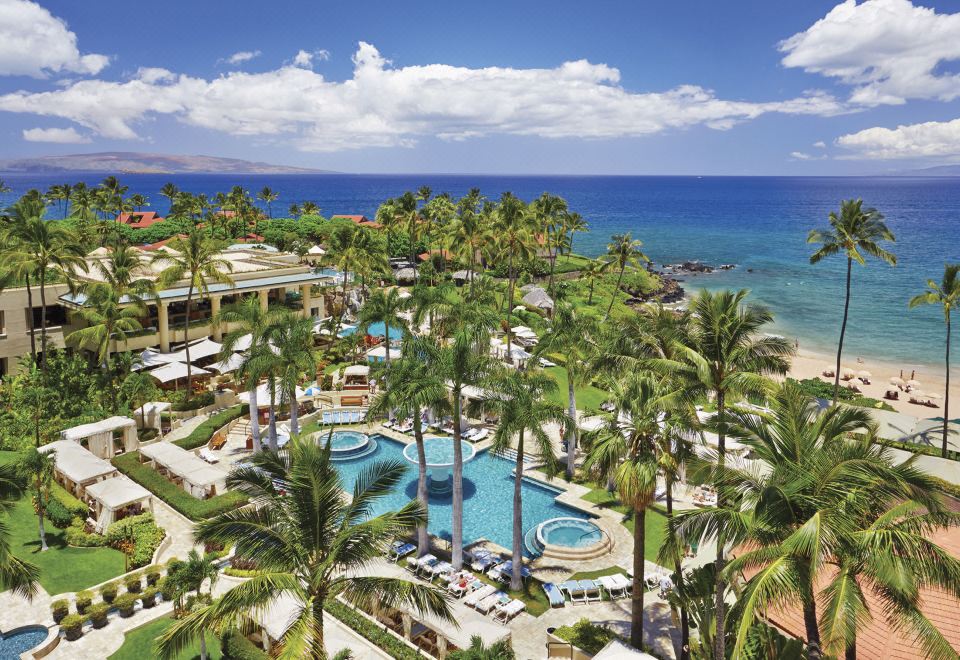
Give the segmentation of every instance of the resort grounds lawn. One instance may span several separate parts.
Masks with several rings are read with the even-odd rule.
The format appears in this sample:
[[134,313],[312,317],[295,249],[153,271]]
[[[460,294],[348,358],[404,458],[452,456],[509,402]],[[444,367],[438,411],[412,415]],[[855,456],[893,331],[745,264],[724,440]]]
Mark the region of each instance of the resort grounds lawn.
[[[657,508],[651,508],[646,511],[645,522],[645,559],[657,563],[657,556],[665,538],[667,521],[665,514]],[[603,487],[595,488],[581,498],[604,508],[610,508],[624,515],[623,524],[632,534],[634,530],[634,524],[632,512],[620,503],[615,494],[611,494]]]
[[574,574],[569,578],[572,580],[593,580],[605,576],[619,574],[625,574],[625,570],[618,566],[611,566],[606,568],[589,571],[582,571]]
[[530,578],[525,581],[523,588],[519,591],[509,591],[509,583],[505,584],[493,580],[484,574],[476,574],[476,577],[487,584],[493,585],[506,592],[512,598],[523,601],[526,605],[526,613],[531,615],[537,617],[550,609],[550,605],[549,600],[542,588],[542,583],[534,578]]
[[[606,392],[590,384],[575,386],[575,392],[577,408],[584,411],[591,412],[597,411],[603,403],[607,400],[608,396]],[[568,384],[566,369],[561,366],[545,368],[546,373],[552,376],[557,383],[558,389],[548,397],[550,401],[561,404],[566,408],[568,404],[568,394],[567,390]]]
[[[164,616],[127,632],[122,646],[116,652],[109,656],[109,660],[139,660],[156,657],[154,647],[156,638],[175,622],[170,616]],[[222,656],[220,646],[220,641],[214,634],[207,634],[207,657],[211,660],[219,660]],[[199,640],[190,644],[184,652],[176,656],[176,660],[192,660],[200,657],[200,649]]]

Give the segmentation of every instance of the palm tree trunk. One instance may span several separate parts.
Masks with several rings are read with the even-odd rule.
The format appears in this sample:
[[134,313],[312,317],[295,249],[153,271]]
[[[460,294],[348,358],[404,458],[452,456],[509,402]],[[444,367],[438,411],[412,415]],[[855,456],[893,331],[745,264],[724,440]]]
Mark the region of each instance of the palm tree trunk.
[[556,244],[551,252],[550,266],[550,270],[548,284],[548,290],[552,296],[553,294],[554,277],[555,267],[555,263],[557,259],[557,249]]
[[848,644],[845,650],[845,660],[856,660],[857,656],[856,638],[854,637]]
[[643,635],[643,625],[644,585],[642,581],[644,573],[645,523],[645,509],[634,509],[634,540],[633,563],[633,585],[631,597],[631,631],[630,644],[637,649],[642,649]]
[[48,550],[48,546],[46,541],[44,523],[44,512],[45,508],[43,502],[43,498],[41,484],[41,478],[39,473],[36,478],[36,486],[37,508],[39,535],[41,543],[41,552]]
[[296,385],[294,385],[294,389],[291,393],[290,412],[290,430],[292,435],[295,435],[299,433],[298,413],[298,402],[296,398]]
[[33,321],[33,305],[32,288],[30,282],[30,276],[28,272],[25,276],[26,290],[27,290],[28,306],[30,310],[30,340],[31,358],[34,365],[36,365],[37,361],[36,349],[35,332]]
[[[385,322],[385,343],[386,347],[385,360],[385,366],[388,371],[390,367],[390,340],[389,325]],[[431,333],[433,330],[431,322]]]
[[514,275],[513,270],[514,256],[511,250],[508,267],[508,307],[506,311],[507,321],[507,355],[509,363],[513,363],[511,355],[512,347],[512,325],[510,319],[513,311],[514,291]]
[[259,411],[257,397],[257,384],[254,380],[250,389],[250,407],[249,412],[251,432],[254,453],[260,452],[262,448],[259,427]]
[[207,651],[206,647],[205,634],[201,629],[200,634],[200,656],[201,660],[207,660]]
[[592,306],[592,300],[594,292],[595,279],[591,278],[590,283],[588,299],[587,304]]
[[47,364],[47,356],[46,327],[47,311],[45,301],[45,267],[40,271],[40,287],[41,309],[41,372],[46,374]]
[[946,349],[945,357],[946,375],[943,421],[942,457],[947,459],[948,453],[948,435],[949,413],[950,385],[950,352],[951,330],[951,320],[950,311],[948,308],[946,322],[947,326]]
[[609,317],[611,312],[622,282],[622,278],[625,270],[625,264],[623,264],[620,269],[616,286],[614,291],[609,305],[604,318],[604,323]]
[[836,360],[835,381],[833,400],[832,405],[836,406],[838,398],[840,376],[841,374],[841,361],[842,351],[846,327],[847,325],[851,286],[852,259],[848,257],[846,279],[846,289],[844,311],[839,340]]
[[[715,609],[716,631],[713,646],[713,660],[725,660],[725,641],[726,603],[724,599],[727,584],[723,576],[723,571],[727,562],[725,558],[725,535],[722,529],[718,530],[716,554]],[[721,390],[717,392],[718,450],[718,466],[722,469],[725,463],[725,428],[724,423],[725,401],[725,392]],[[722,491],[717,489],[717,509],[723,507],[724,503]]]
[[[678,655],[680,660],[689,660],[689,644],[690,640],[689,621],[689,616],[686,607],[680,606],[680,628],[681,632],[680,651]],[[667,530],[673,529],[670,524],[673,517],[673,497],[672,490],[674,481],[672,476],[666,480],[666,504]],[[674,557],[675,584],[678,592],[682,594],[684,592],[683,579],[684,579],[681,560],[678,551]],[[677,548],[675,541],[672,544],[675,549]]]
[[187,385],[186,400],[189,401],[192,397],[192,370],[190,361],[189,342],[188,336],[189,332],[190,315],[192,302],[193,285],[191,281],[188,291],[186,302],[186,313],[184,325],[184,345],[186,358],[187,376]]
[[571,366],[572,357],[568,355],[567,363],[568,395],[568,413],[570,421],[570,427],[567,434],[567,458],[566,473],[568,478],[574,477],[577,439],[577,418],[575,388],[574,383],[575,377],[574,370]]
[[514,486],[513,501],[512,566],[510,586],[511,591],[519,591],[522,587],[522,551],[523,535],[522,512],[522,490],[524,443],[524,431],[521,427],[516,448],[516,460]]
[[[422,504],[425,510],[428,506],[427,472],[422,425],[421,412],[415,409],[413,419],[415,440],[417,449],[418,463],[417,498]],[[429,539],[427,527],[424,523],[417,528],[417,557],[421,556],[429,552]]]
[[270,401],[268,411],[268,433],[270,450],[276,452],[278,449],[278,445],[276,425],[276,402],[275,398],[276,392],[276,386],[274,377],[272,375],[268,380],[269,385]]
[[807,640],[807,648],[808,652],[807,657],[811,660],[818,660],[823,657],[821,647],[820,635],[817,621],[816,606],[814,599],[808,599],[803,605],[803,616],[805,629]]
[[461,384],[457,383],[453,390],[453,428],[454,456],[452,494],[452,531],[451,535],[452,545],[452,557],[451,562],[456,570],[461,570],[463,562],[463,456],[461,442]]

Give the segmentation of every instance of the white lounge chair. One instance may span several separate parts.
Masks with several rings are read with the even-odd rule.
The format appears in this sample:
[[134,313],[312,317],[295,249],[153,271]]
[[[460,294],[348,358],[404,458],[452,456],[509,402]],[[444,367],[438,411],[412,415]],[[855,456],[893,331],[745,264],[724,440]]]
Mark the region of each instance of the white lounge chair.
[[575,604],[579,602],[582,603],[587,603],[586,593],[577,580],[569,580],[557,586],[562,590],[560,591],[565,591],[570,597],[572,603]]
[[494,616],[494,620],[506,624],[513,618],[525,610],[525,603],[518,599],[514,599],[505,605],[497,606]]
[[504,591],[496,591],[495,593],[480,601],[476,604],[475,609],[483,614],[487,614],[498,605],[504,605],[510,602],[510,598]]
[[485,439],[489,435],[490,431],[486,428],[482,428],[480,431],[471,438],[471,442],[478,442]]
[[472,440],[474,436],[481,429],[477,428],[471,428],[461,435],[462,439]]
[[200,458],[208,463],[214,464],[219,462],[219,458],[207,447],[202,447],[198,453]]
[[611,600],[624,596],[624,591],[622,586],[611,576],[601,576],[596,580],[604,590],[606,590]]
[[475,607],[479,602],[489,597],[497,592],[497,588],[491,585],[484,585],[484,586],[474,591],[465,598],[464,604],[471,607]]
[[623,590],[624,595],[630,595],[632,592],[633,584],[632,580],[628,578],[622,574],[617,574],[610,577],[617,582]]
[[579,580],[580,587],[583,589],[587,602],[596,602],[602,600],[602,595],[600,591],[600,588],[594,580]]

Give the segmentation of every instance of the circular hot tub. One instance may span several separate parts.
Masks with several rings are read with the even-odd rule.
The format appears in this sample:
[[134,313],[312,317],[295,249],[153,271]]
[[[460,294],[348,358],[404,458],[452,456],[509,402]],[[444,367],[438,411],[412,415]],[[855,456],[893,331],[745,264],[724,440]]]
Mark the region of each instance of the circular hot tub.
[[357,431],[345,430],[339,430],[331,432],[321,432],[317,434],[317,440],[323,445],[329,445],[331,450],[331,460],[347,460],[360,458],[369,454],[376,450],[376,441],[365,434]]
[[598,524],[591,520],[571,517],[560,517],[545,521],[536,527],[535,544],[541,555],[561,559],[587,559],[600,556],[610,551],[612,546],[609,534],[603,531]]

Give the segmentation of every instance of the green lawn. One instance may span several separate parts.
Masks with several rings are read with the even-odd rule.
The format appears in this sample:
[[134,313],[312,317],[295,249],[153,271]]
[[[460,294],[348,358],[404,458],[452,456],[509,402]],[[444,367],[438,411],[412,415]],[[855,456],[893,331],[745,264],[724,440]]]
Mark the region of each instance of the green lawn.
[[[608,397],[606,392],[590,384],[575,386],[576,405],[578,409],[590,412],[599,410],[600,405],[606,401]],[[560,365],[555,367],[549,367],[544,370],[555,379],[558,385],[557,391],[551,394],[549,399],[566,407],[568,403],[568,383],[566,369]]]
[[589,571],[583,571],[573,574],[570,579],[573,580],[586,580],[597,579],[599,577],[624,573],[624,569],[618,566],[611,566],[606,568]]
[[[155,639],[175,621],[169,616],[165,616],[143,625],[126,633],[124,643],[116,652],[109,656],[109,660],[139,660],[156,657],[154,649]],[[212,660],[218,660],[222,657],[220,647],[220,641],[213,634],[207,634],[207,657]],[[192,660],[200,657],[200,647],[199,642],[194,642],[183,652],[176,656],[177,660]]]
[[[666,516],[656,508],[651,508],[646,511],[645,522],[645,531],[646,535],[644,556],[647,560],[657,562],[657,556],[666,536]],[[581,498],[587,501],[604,508],[610,508],[624,515],[623,524],[632,534],[634,530],[634,522],[632,512],[626,507],[620,504],[615,495],[607,492],[606,488],[595,488]]]
[[519,591],[511,591],[508,589],[509,583],[505,584],[495,581],[483,574],[479,574],[475,577],[486,583],[495,586],[509,594],[510,597],[523,601],[526,605],[526,612],[531,615],[537,617],[547,611],[551,608],[549,600],[542,588],[542,583],[536,579],[530,578],[524,584],[523,588]]

